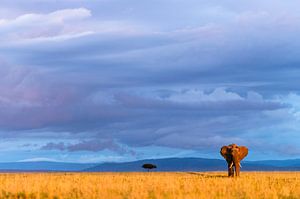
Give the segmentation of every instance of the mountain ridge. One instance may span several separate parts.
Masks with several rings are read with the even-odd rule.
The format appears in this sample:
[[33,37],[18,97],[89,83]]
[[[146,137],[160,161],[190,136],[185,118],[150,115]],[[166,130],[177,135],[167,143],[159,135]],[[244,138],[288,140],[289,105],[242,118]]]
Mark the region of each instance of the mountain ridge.
[[[198,158],[188,157],[190,158],[174,158],[152,159],[148,159],[129,162],[117,163],[103,163],[93,167],[83,170],[86,171],[97,172],[121,171],[142,171],[144,170],[141,166],[146,163],[149,163],[157,165],[156,171],[223,171],[227,170],[227,164],[225,160],[218,159]],[[295,159],[291,160],[274,160],[252,161],[242,161],[241,163],[243,167],[242,169],[246,171],[300,171],[300,159]]]
[[[156,164],[158,168],[154,171],[227,171],[227,164],[225,160],[219,159],[215,159],[191,157],[186,157],[184,158],[172,158],[146,159],[127,162],[115,162],[93,163],[77,163],[63,162],[41,161],[19,162],[0,162],[0,172],[25,172],[36,171],[45,172],[50,171],[57,172],[61,171],[62,172],[119,172],[142,171],[146,171],[141,166],[146,163]],[[289,159],[285,160],[270,160],[248,161],[241,161],[243,171],[300,171],[300,159]]]

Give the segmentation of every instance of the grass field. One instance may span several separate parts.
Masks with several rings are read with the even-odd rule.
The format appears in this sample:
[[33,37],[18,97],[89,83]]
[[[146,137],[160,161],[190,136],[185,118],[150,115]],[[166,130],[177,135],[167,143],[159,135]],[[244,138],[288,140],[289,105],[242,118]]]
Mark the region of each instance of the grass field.
[[227,178],[225,172],[207,172],[203,173],[193,172],[178,172],[174,173],[164,172],[147,172],[143,173],[4,173],[0,174],[0,198],[49,198],[53,199],[62,198],[73,199],[80,198],[85,199],[134,198],[138,199],[149,198],[198,198],[202,198],[206,199],[215,198],[257,198],[262,199],[267,198],[274,199],[278,198],[291,199],[296,199],[300,198],[300,172],[242,172],[240,178]]

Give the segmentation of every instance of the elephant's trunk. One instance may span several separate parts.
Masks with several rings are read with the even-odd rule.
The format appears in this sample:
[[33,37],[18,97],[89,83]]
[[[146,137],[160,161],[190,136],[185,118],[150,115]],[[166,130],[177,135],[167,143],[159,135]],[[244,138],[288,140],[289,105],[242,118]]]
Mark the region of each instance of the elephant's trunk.
[[230,177],[234,177],[234,171],[233,164],[235,163],[231,162],[228,162],[228,176]]

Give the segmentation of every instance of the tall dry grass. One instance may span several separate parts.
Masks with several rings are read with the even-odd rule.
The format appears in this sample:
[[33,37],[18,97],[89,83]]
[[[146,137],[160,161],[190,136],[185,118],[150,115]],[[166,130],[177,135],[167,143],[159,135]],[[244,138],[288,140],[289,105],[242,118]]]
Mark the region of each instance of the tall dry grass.
[[17,173],[0,174],[0,198],[49,198],[56,199],[60,198],[73,199],[79,198],[84,199],[134,198],[138,199],[149,198],[193,198],[197,199],[201,198],[205,199],[216,198],[250,198],[268,199],[285,198],[296,199],[300,198],[300,172],[242,172],[240,178],[228,178],[224,172],[209,172],[205,173],[191,172],[180,172],[176,173],[160,172],[147,172],[143,173]]

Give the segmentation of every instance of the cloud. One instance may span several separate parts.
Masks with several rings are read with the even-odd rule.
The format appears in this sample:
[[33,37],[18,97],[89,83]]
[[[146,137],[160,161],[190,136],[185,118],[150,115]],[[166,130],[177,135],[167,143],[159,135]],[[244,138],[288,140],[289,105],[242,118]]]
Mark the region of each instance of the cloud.
[[[1,97],[3,110],[0,122],[3,131],[17,132],[14,136],[41,139],[56,137],[58,134],[62,138],[74,141],[70,145],[63,142],[49,142],[41,148],[45,151],[57,150],[71,153],[83,151],[98,152],[106,149],[122,154],[132,153],[121,145],[132,147],[160,146],[190,150],[211,150],[219,145],[234,139],[240,143],[245,143],[250,131],[267,126],[278,118],[274,117],[274,112],[290,108],[278,98],[266,99],[260,94],[250,90],[243,94],[234,91],[224,87],[218,87],[214,89],[146,89],[126,90],[118,88],[100,88],[92,86],[82,78],[79,85],[73,80],[59,87],[66,77],[64,73],[57,73],[57,70],[45,70],[45,68],[27,67],[20,67],[7,65],[6,69],[2,71],[6,84],[3,88],[8,89],[9,92],[2,92]],[[11,137],[6,133],[1,133],[1,137]],[[116,143],[111,140],[116,138],[122,145]],[[40,79],[48,80],[41,84]],[[84,141],[76,141],[84,138],[89,138]],[[208,145],[206,139],[210,140]]]
[[[273,142],[282,146],[296,146],[299,139],[299,87],[297,83],[299,78],[299,15],[296,11],[299,3],[295,1],[272,1],[260,2],[246,1],[240,4],[230,0],[222,1],[157,1],[153,3],[131,0],[127,2],[121,1],[62,1],[58,4],[47,0],[45,4],[29,2],[23,3],[19,0],[17,4],[6,1],[1,5],[12,12],[0,13],[1,58],[0,77],[0,137],[5,138],[28,138],[46,141],[43,152],[55,150],[74,154],[82,151],[101,152],[106,149],[122,153],[123,146],[135,148],[160,146],[185,150],[195,150],[201,153],[214,152],[219,145],[234,141],[262,151],[266,143]],[[61,138],[53,143],[52,138]],[[266,151],[274,150],[265,147]]]
[[123,147],[112,140],[84,140],[74,144],[66,144],[62,142],[56,143],[51,142],[41,147],[41,150],[55,150],[73,152],[82,151],[97,152],[105,150],[109,150],[120,154],[124,154],[129,153],[134,154],[134,152]]
[[0,19],[0,34],[3,42],[7,42],[7,40],[15,42],[17,41],[19,42],[23,40],[58,38],[64,38],[73,36],[73,37],[87,34],[93,31],[86,29],[83,25],[79,25],[81,21],[92,16],[90,10],[83,8],[79,8],[77,9],[67,9],[55,11],[47,14],[38,14],[32,13],[19,16],[14,19]]
[[55,162],[59,162],[55,159],[42,157],[38,157],[40,158],[33,158],[21,160],[17,161],[20,162],[37,162],[42,161]]
[[188,110],[193,109],[199,111],[203,110],[208,111],[223,111],[228,110],[233,111],[240,111],[244,110],[247,111],[255,110],[259,111],[266,110],[274,110],[286,107],[286,105],[279,102],[268,100],[264,100],[261,95],[255,92],[251,91],[247,92],[247,97],[243,97],[236,93],[228,91],[224,88],[216,88],[210,93],[205,93],[204,91],[195,89],[194,90],[184,89],[180,91],[169,91],[169,96],[161,98],[160,96],[155,96],[156,93],[150,93],[154,96],[148,96],[130,95],[122,93],[115,95],[115,99],[120,103],[126,106],[133,108],[161,109],[167,109],[171,110],[184,109]]

